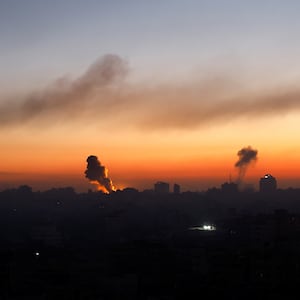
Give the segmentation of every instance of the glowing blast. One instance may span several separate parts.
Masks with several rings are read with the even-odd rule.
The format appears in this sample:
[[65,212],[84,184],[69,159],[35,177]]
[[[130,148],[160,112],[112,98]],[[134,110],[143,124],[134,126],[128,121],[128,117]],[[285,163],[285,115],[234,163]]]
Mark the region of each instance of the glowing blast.
[[87,168],[85,172],[85,176],[89,179],[92,184],[96,184],[97,186],[97,190],[101,191],[105,193],[109,193],[116,190],[115,189],[111,180],[108,176],[108,171],[106,167],[101,165],[100,161],[98,160],[97,156],[92,155],[87,158]]

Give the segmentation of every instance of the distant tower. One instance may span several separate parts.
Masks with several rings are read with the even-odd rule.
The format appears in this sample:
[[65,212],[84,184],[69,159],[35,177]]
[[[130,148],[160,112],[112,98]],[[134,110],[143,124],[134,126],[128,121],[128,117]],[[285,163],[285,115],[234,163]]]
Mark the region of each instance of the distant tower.
[[158,182],[154,184],[154,189],[155,193],[164,194],[170,193],[169,192],[169,183],[162,182]]
[[276,178],[269,174],[267,174],[265,175],[260,180],[259,184],[260,190],[260,192],[272,192],[276,191],[277,187],[277,183]]
[[174,194],[180,194],[180,185],[175,183],[173,189]]

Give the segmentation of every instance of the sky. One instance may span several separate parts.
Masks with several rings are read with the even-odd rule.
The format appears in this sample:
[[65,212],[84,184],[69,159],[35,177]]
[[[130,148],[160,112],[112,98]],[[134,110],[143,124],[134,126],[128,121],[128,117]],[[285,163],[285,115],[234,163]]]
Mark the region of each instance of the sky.
[[298,138],[300,109],[300,89],[298,84],[300,76],[299,1],[187,0],[125,0],[98,1],[94,0],[0,0],[0,147],[1,151],[0,178],[0,190],[28,183],[35,190],[74,185],[77,191],[84,191],[92,187],[84,175],[87,157],[94,154],[106,166],[116,188],[133,187],[140,189],[151,188],[156,181],[178,182],[184,190],[200,191],[238,177],[238,172],[234,166],[238,158],[237,153],[241,148],[250,146],[258,151],[256,162],[250,165],[244,179],[245,184],[253,184],[256,188],[260,177],[269,172],[277,178],[279,187],[300,187],[300,142]]

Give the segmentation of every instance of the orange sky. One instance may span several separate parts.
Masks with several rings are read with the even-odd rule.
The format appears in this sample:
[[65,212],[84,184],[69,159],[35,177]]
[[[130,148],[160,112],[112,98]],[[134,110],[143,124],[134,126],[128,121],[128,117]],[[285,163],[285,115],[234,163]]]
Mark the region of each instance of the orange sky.
[[56,186],[72,185],[78,190],[86,190],[90,185],[84,175],[87,156],[92,154],[97,156],[103,165],[109,169],[109,175],[117,188],[131,186],[143,189],[152,187],[155,181],[162,180],[181,184],[183,190],[201,190],[215,185],[219,186],[223,182],[228,180],[230,173],[233,180],[237,173],[233,165],[237,160],[237,150],[249,145],[258,150],[258,160],[254,165],[250,166],[245,178],[245,182],[257,185],[259,178],[266,173],[270,173],[277,178],[279,186],[283,187],[294,186],[300,186],[300,143],[297,139],[297,130],[298,114],[291,114],[283,118],[279,117],[269,118],[265,120],[260,119],[249,122],[242,120],[195,130],[163,130],[149,131],[133,129],[125,127],[119,128],[112,126],[108,132],[93,124],[83,127],[78,123],[71,125],[34,128],[30,126],[10,128],[2,132],[1,147],[2,160],[0,177],[2,188],[19,184],[31,184],[34,189],[44,189]]
[[247,80],[228,74],[220,76],[192,76],[182,81],[175,80],[164,83],[158,79],[151,84],[140,82],[131,83],[125,79],[128,69],[127,62],[116,55],[107,55],[96,61],[81,75],[74,79],[61,79],[51,84],[46,88],[19,96],[13,101],[4,101],[0,106],[0,135],[1,151],[0,184],[3,188],[20,184],[30,184],[35,189],[45,189],[50,187],[72,185],[78,190],[87,190],[90,186],[84,175],[86,167],[86,158],[90,155],[96,155],[103,165],[107,167],[116,188],[130,186],[142,189],[152,187],[155,180],[181,183],[183,190],[202,190],[221,183],[229,179],[230,173],[234,181],[237,175],[234,165],[237,160],[237,153],[241,148],[249,146],[258,150],[258,160],[247,172],[245,182],[257,185],[258,179],[266,173],[270,173],[278,179],[279,187],[300,186],[300,142],[297,138],[299,125],[299,103],[300,91],[292,84],[280,86],[266,82],[258,84],[249,84]]
[[156,180],[177,181],[184,189],[201,190],[228,180],[230,173],[234,179],[236,172],[234,167],[239,149],[250,146],[258,150],[258,161],[248,169],[245,181],[256,184],[265,173],[270,173],[277,178],[280,187],[300,187],[300,146],[299,133],[300,107],[299,2],[293,1],[288,5],[283,1],[135,1],[90,1],[88,6],[84,0],[74,1],[71,11],[69,1],[59,0],[55,5],[50,1],[26,1],[6,1],[0,11],[1,53],[0,62],[0,189],[28,183],[35,189],[72,185],[79,190],[87,190],[90,186],[84,175],[87,156],[95,154],[108,169],[116,187],[133,186],[140,188],[150,188]]

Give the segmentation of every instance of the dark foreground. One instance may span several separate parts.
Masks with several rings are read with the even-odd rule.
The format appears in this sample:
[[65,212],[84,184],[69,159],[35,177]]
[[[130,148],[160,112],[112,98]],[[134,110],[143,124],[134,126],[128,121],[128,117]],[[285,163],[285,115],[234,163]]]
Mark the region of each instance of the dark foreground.
[[[98,193],[77,194],[70,188],[34,193],[25,186],[14,190],[3,191],[0,195],[0,299],[180,299],[205,299],[209,298],[230,299],[297,299],[300,282],[300,194],[298,190],[278,191],[272,194],[246,193],[225,194],[216,190],[203,194],[191,193],[160,195],[149,193],[141,193],[131,190],[105,195]],[[204,225],[214,225],[216,230],[199,230]]]

